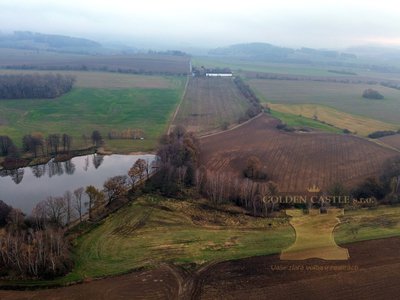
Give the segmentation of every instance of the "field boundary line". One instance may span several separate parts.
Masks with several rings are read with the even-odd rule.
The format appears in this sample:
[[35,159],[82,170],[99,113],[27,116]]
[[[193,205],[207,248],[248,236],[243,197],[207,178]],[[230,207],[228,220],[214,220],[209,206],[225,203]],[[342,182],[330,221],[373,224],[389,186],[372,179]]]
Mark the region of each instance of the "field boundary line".
[[175,110],[173,115],[169,123],[168,129],[167,130],[167,134],[169,135],[172,129],[173,124],[182,104],[186,94],[188,84],[190,79],[190,75],[187,75],[185,86],[179,103],[176,109]]
[[393,150],[400,153],[400,150],[397,148],[393,146],[389,145],[382,141],[378,139],[373,139],[367,138],[367,140],[380,146],[385,148]]
[[216,132],[199,136],[197,137],[200,139],[201,139],[213,136],[224,133],[231,131],[240,127],[247,124],[265,114],[262,112],[260,113],[254,117],[242,123],[236,125],[226,130]]

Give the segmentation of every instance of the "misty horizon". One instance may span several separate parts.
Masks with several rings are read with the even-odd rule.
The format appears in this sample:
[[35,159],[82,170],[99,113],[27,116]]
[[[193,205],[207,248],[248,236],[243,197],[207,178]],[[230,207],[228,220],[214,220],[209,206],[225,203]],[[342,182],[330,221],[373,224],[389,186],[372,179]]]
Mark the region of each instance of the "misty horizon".
[[82,37],[109,44],[116,43],[139,48],[198,48],[207,49],[241,43],[259,42],[272,44],[277,46],[294,48],[307,47],[319,49],[344,49],[355,46],[368,45],[400,46],[400,25],[397,21],[400,9],[391,6],[392,1],[382,1],[378,4],[372,1],[326,1],[323,5],[317,1],[310,0],[301,2],[283,1],[279,3],[271,3],[259,0],[247,2],[244,6],[225,1],[214,3],[207,1],[200,3],[189,3],[179,0],[165,2],[151,1],[144,3],[127,3],[121,0],[111,2],[105,1],[87,1],[83,3],[74,0],[67,3],[59,3],[48,0],[18,1],[10,3],[0,0],[0,32],[26,31]]

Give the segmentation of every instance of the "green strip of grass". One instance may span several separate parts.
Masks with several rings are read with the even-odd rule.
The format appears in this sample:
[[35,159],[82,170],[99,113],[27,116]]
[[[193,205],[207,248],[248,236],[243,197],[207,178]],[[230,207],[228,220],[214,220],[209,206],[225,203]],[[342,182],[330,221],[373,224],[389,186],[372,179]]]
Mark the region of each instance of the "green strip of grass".
[[344,132],[340,129],[320,122],[312,119],[287,113],[284,113],[276,111],[271,110],[271,115],[286,124],[290,127],[305,127],[314,129],[326,132],[337,133],[341,133]]

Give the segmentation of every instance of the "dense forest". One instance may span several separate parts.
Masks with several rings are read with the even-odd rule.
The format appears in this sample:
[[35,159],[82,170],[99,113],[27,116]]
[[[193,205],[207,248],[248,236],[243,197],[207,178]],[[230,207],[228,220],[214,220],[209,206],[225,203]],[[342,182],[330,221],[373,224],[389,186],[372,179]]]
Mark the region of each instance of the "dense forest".
[[72,88],[75,81],[75,77],[69,75],[53,74],[14,74],[10,75],[0,75],[0,99],[15,99],[38,98],[56,98],[70,91]]

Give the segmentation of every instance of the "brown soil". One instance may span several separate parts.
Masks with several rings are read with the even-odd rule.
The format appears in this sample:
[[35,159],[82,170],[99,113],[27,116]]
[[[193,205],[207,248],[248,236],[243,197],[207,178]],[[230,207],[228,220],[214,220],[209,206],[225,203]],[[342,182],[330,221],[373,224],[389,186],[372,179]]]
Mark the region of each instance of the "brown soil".
[[396,134],[396,135],[387,136],[379,139],[381,141],[386,144],[399,150],[400,152],[400,134]]
[[[351,258],[347,261],[326,261],[314,259],[302,261],[280,261],[278,255],[254,257],[246,259],[209,264],[195,271],[188,271],[174,266],[164,265],[155,270],[141,271],[130,274],[86,283],[63,288],[35,291],[0,291],[0,299],[4,300],[25,299],[176,299],[395,299],[400,291],[400,287],[396,279],[400,277],[400,238],[393,238],[367,241],[344,245],[349,251]],[[297,270],[309,267],[313,270]],[[348,268],[343,270],[337,270],[333,268]]]
[[270,176],[271,180],[277,183],[281,192],[291,192],[304,193],[308,187],[316,185],[324,190],[337,182],[341,182],[350,187],[361,182],[368,177],[379,176],[386,160],[399,155],[396,151],[381,146],[364,139],[349,135],[342,135],[318,132],[305,133],[287,132],[275,128],[279,121],[265,114],[236,129],[211,136],[201,139],[202,154],[201,161],[209,170],[227,172],[234,176],[243,177],[242,173],[245,168],[247,159],[253,155],[258,156],[262,161],[264,171]]

